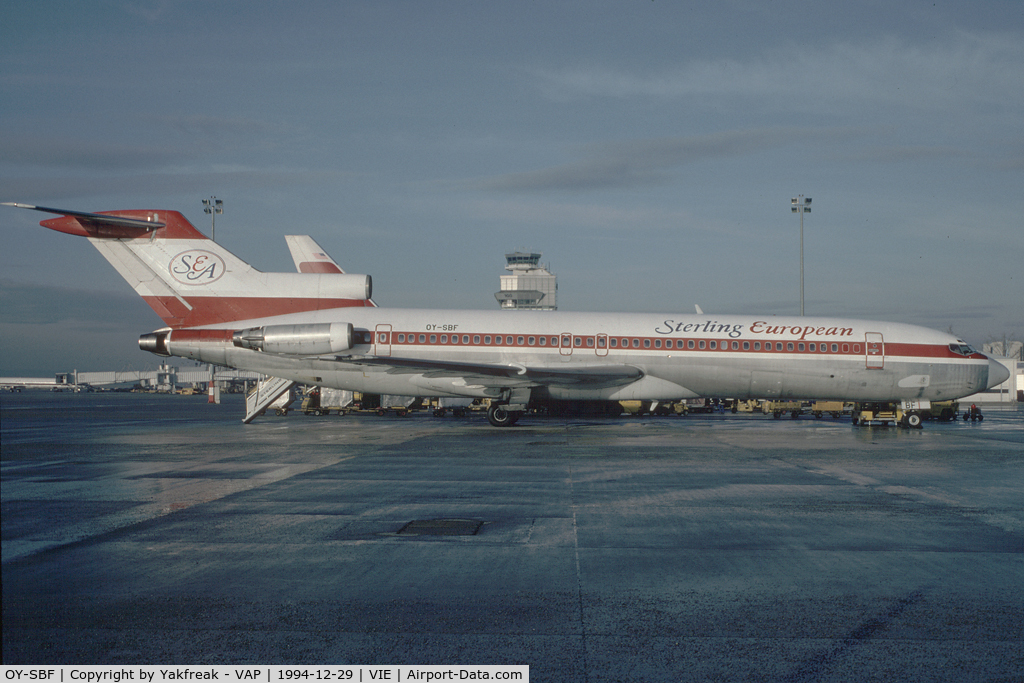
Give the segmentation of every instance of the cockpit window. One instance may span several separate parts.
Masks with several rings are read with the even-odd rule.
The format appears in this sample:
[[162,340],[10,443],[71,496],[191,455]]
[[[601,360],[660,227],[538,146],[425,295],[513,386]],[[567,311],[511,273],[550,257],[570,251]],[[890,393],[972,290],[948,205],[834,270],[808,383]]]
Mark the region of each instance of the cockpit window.
[[977,352],[969,345],[958,339],[958,342],[949,344],[949,349],[953,352],[960,355],[968,356]]

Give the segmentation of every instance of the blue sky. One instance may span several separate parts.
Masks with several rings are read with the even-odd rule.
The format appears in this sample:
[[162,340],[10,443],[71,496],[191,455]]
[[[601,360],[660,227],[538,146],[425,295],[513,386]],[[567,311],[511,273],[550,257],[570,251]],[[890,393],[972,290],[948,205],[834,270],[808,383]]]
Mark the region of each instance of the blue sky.
[[[1024,334],[1024,10],[1022,2],[651,2],[231,2],[9,2],[0,27],[0,199],[87,211],[126,208],[175,209],[208,231],[200,199],[214,195],[226,202],[217,226],[217,240],[261,270],[292,270],[283,234],[310,234],[349,271],[370,273],[381,306],[493,309],[507,250],[539,250],[558,277],[561,310],[691,312],[695,303],[710,313],[798,314],[799,308],[799,224],[788,203],[799,193],[814,199],[805,223],[806,314],[904,321],[955,332],[972,343]],[[150,367],[156,359],[136,348],[137,336],[162,324],[87,242],[38,227],[44,215],[0,206],[0,376]]]

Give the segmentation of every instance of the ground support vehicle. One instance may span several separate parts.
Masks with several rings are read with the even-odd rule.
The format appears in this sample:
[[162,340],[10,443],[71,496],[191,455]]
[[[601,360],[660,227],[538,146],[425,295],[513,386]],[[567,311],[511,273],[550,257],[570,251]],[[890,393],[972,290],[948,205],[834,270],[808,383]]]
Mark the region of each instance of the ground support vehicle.
[[762,404],[762,412],[765,414],[771,413],[775,419],[780,418],[782,414],[789,412],[792,418],[795,419],[803,412],[803,404],[799,401],[767,401]]
[[[608,402],[607,406],[599,405],[584,412],[584,414],[598,414],[614,416],[624,413],[628,415],[639,417],[648,414],[659,416],[686,415],[690,411],[685,401],[656,401],[622,400],[615,402]],[[601,405],[606,402],[593,402]]]
[[931,419],[939,421],[954,421],[958,418],[959,404],[957,401],[940,401],[936,402],[932,402],[929,410],[922,411],[921,415],[923,419]]
[[301,411],[306,415],[315,415],[319,416],[325,414],[321,408],[321,394],[320,387],[313,387],[304,395],[301,405]]
[[346,415],[352,408],[354,401],[354,392],[346,390],[336,389],[325,387],[320,387],[320,415],[329,415],[333,410],[340,416]]
[[838,418],[844,414],[849,412],[849,406],[840,401],[814,401],[811,406],[811,412],[815,418],[822,418],[825,413],[829,413],[834,418]]
[[879,403],[873,402],[855,404],[852,416],[852,424],[866,426],[876,423],[884,425],[891,423],[902,427],[921,428],[922,424],[922,414],[930,409],[930,401],[904,401],[900,403],[888,402]]
[[715,413],[721,405],[720,399],[704,398],[696,398],[694,399],[687,399],[683,402],[687,409],[687,413]]
[[424,408],[425,399],[414,397],[387,395],[380,395],[379,405],[376,410],[377,415],[382,417],[391,412],[400,417],[406,417],[411,411]]
[[762,409],[760,400],[754,399],[749,399],[745,400],[732,400],[731,412],[735,413],[748,413],[761,412]]
[[445,397],[441,397],[430,401],[426,408],[433,408],[433,415],[436,417],[444,417],[450,410],[454,417],[464,417],[467,413],[473,409],[473,404],[481,399]]

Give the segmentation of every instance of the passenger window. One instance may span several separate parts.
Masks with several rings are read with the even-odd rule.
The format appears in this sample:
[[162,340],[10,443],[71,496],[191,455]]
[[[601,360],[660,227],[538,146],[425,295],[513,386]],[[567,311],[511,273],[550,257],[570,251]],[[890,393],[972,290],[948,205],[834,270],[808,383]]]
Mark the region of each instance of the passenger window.
[[710,349],[717,349],[717,342],[715,341],[710,341],[709,346]]
[[535,346],[536,338],[532,336],[528,338],[528,345],[533,346],[534,344]]
[[694,349],[695,345],[695,344],[694,340],[688,340],[687,344],[687,348],[690,349]]
[[660,339],[656,339],[658,340],[655,340],[655,348],[659,348],[659,350],[662,346],[662,342]]
[[518,336],[517,339],[517,344],[519,345],[523,345],[524,343],[524,337],[522,336]]
[[843,343],[842,348],[843,353],[849,353],[849,346],[848,344],[844,344]]
[[605,348],[606,344],[606,339],[603,337],[599,337],[598,340],[598,347],[603,348]]
[[787,350],[789,351],[793,351],[794,349],[794,345],[792,342],[788,342],[790,343],[787,343]]
[[761,343],[759,342],[755,342],[754,345],[754,350],[757,351],[761,350]]
[[832,344],[831,345],[831,349],[832,353],[837,353],[838,351],[838,344],[834,343]]
[[405,341],[405,337],[404,333],[402,333],[398,335],[398,342],[400,343],[404,343]]
[[473,339],[473,343],[475,344],[479,344],[480,342],[480,336],[478,335],[474,335]]
[[744,342],[743,343],[743,350],[747,351],[750,350],[750,342],[746,341]]
[[640,346],[640,341],[637,337],[632,340],[632,347],[635,348],[639,348]]
[[799,343],[798,346],[798,350],[802,352],[805,351],[805,344],[803,343]]
[[704,348],[705,350],[706,344],[705,340],[700,340],[699,343],[699,347],[702,351]]
[[739,343],[735,341],[733,341],[732,344],[732,349],[734,350],[738,350],[739,348]]
[[651,346],[651,340],[649,339],[644,339],[643,344],[644,344],[644,348],[650,348]]
[[486,335],[484,338],[484,343],[488,345],[492,343],[492,339],[490,335]]
[[586,337],[586,345],[589,349],[594,347],[594,340],[592,337],[588,337],[587,339]]
[[424,334],[420,334],[418,339],[419,343],[421,343],[422,344],[426,342],[426,335]]

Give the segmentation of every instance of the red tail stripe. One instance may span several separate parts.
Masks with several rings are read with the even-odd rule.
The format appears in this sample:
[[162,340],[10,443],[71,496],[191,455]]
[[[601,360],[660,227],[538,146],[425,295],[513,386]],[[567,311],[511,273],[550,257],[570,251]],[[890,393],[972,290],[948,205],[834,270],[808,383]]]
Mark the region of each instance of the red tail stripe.
[[145,300],[170,328],[195,327],[288,314],[341,308],[362,307],[370,305],[366,300],[317,298],[225,297],[221,296],[203,297],[191,297],[187,300],[192,309],[188,310],[175,296],[144,296]]
[[329,262],[322,262],[306,261],[299,264],[299,272],[304,273],[344,273],[336,264]]

